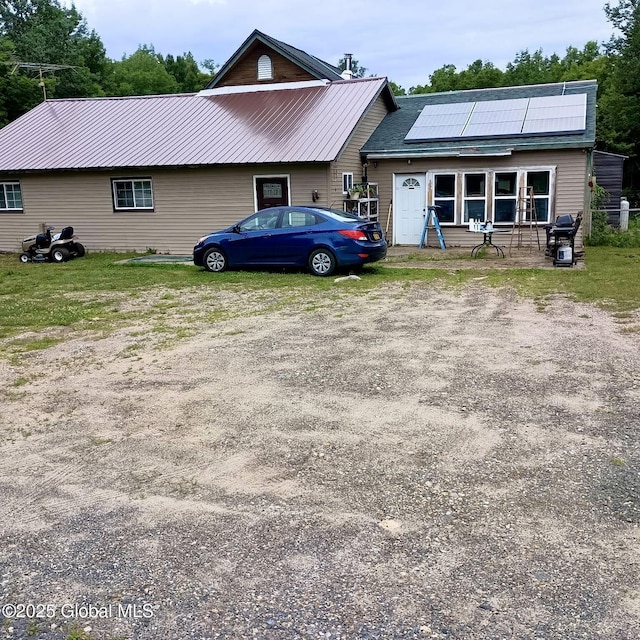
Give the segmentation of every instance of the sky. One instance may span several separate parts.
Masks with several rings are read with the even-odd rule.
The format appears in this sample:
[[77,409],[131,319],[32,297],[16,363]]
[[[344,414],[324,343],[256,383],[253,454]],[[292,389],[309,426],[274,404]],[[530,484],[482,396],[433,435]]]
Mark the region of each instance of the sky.
[[348,52],[371,74],[385,76],[405,88],[428,83],[431,72],[447,64],[454,64],[459,72],[479,58],[503,69],[520,51],[541,49],[546,56],[556,53],[562,57],[570,45],[580,49],[589,41],[606,42],[614,32],[603,10],[605,0],[404,0],[398,3],[391,0],[146,0],[74,0],[74,4],[101,39],[110,58],[119,59],[134,52],[142,44],[153,45],[157,53],[177,55],[190,51],[199,63],[208,58],[221,65],[231,57],[253,30],[257,29],[334,65]]

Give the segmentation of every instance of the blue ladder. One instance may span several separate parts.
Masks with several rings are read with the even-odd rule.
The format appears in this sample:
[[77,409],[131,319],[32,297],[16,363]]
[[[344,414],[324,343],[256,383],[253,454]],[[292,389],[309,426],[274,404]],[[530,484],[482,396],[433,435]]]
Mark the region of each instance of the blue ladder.
[[433,225],[436,231],[440,247],[444,251],[446,247],[440,223],[436,212],[437,206],[435,205],[427,206],[427,213],[418,249],[422,249],[427,244],[428,236],[428,229],[432,219],[433,221]]

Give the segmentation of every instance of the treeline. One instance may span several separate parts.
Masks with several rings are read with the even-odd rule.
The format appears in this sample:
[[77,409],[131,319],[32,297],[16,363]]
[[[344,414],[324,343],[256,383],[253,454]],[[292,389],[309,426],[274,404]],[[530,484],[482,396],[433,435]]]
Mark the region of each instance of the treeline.
[[[0,0],[0,126],[7,124],[41,102],[44,89],[48,98],[147,95],[199,91],[211,78],[217,66],[211,59],[198,64],[190,52],[175,56],[158,54],[152,46],[141,45],[136,52],[117,61],[107,58],[103,43],[95,30],[89,30],[86,21],[74,7],[66,8],[56,0]],[[52,71],[43,66],[42,87],[39,68],[26,68],[23,63],[36,63],[62,67]]]
[[[176,56],[157,53],[152,45],[141,45],[136,52],[119,60],[109,60],[99,36],[76,9],[62,6],[58,0],[0,0],[0,127],[42,102],[44,89],[49,98],[163,94],[199,91],[210,79],[218,67],[213,60],[196,61],[190,51]],[[459,72],[454,65],[445,65],[431,74],[425,84],[405,89],[391,82],[393,90],[399,95],[592,79],[598,80],[597,148],[630,156],[625,164],[627,195],[634,206],[640,206],[640,43],[640,0],[619,0],[605,4],[603,9],[617,35],[607,43],[587,42],[582,48],[570,47],[562,58],[555,53],[547,57],[541,50],[531,53],[527,50],[518,52],[504,70],[495,67],[493,63],[479,59]],[[24,62],[49,64],[64,67],[42,75],[42,87],[38,70],[21,67]],[[355,76],[366,76],[367,70],[354,60]]]

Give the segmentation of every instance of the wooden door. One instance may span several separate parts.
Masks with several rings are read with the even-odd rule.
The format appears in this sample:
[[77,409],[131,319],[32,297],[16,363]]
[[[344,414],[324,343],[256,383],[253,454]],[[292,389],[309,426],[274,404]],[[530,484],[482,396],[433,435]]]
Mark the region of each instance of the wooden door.
[[256,193],[258,210],[276,206],[289,206],[288,177],[262,177],[256,179]]

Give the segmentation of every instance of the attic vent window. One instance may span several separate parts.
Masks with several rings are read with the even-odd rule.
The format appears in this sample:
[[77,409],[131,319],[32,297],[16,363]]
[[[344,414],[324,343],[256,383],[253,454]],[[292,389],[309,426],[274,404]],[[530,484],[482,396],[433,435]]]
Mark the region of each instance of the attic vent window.
[[273,79],[273,69],[272,62],[270,57],[266,55],[261,55],[258,60],[257,71],[257,80],[269,80]]

